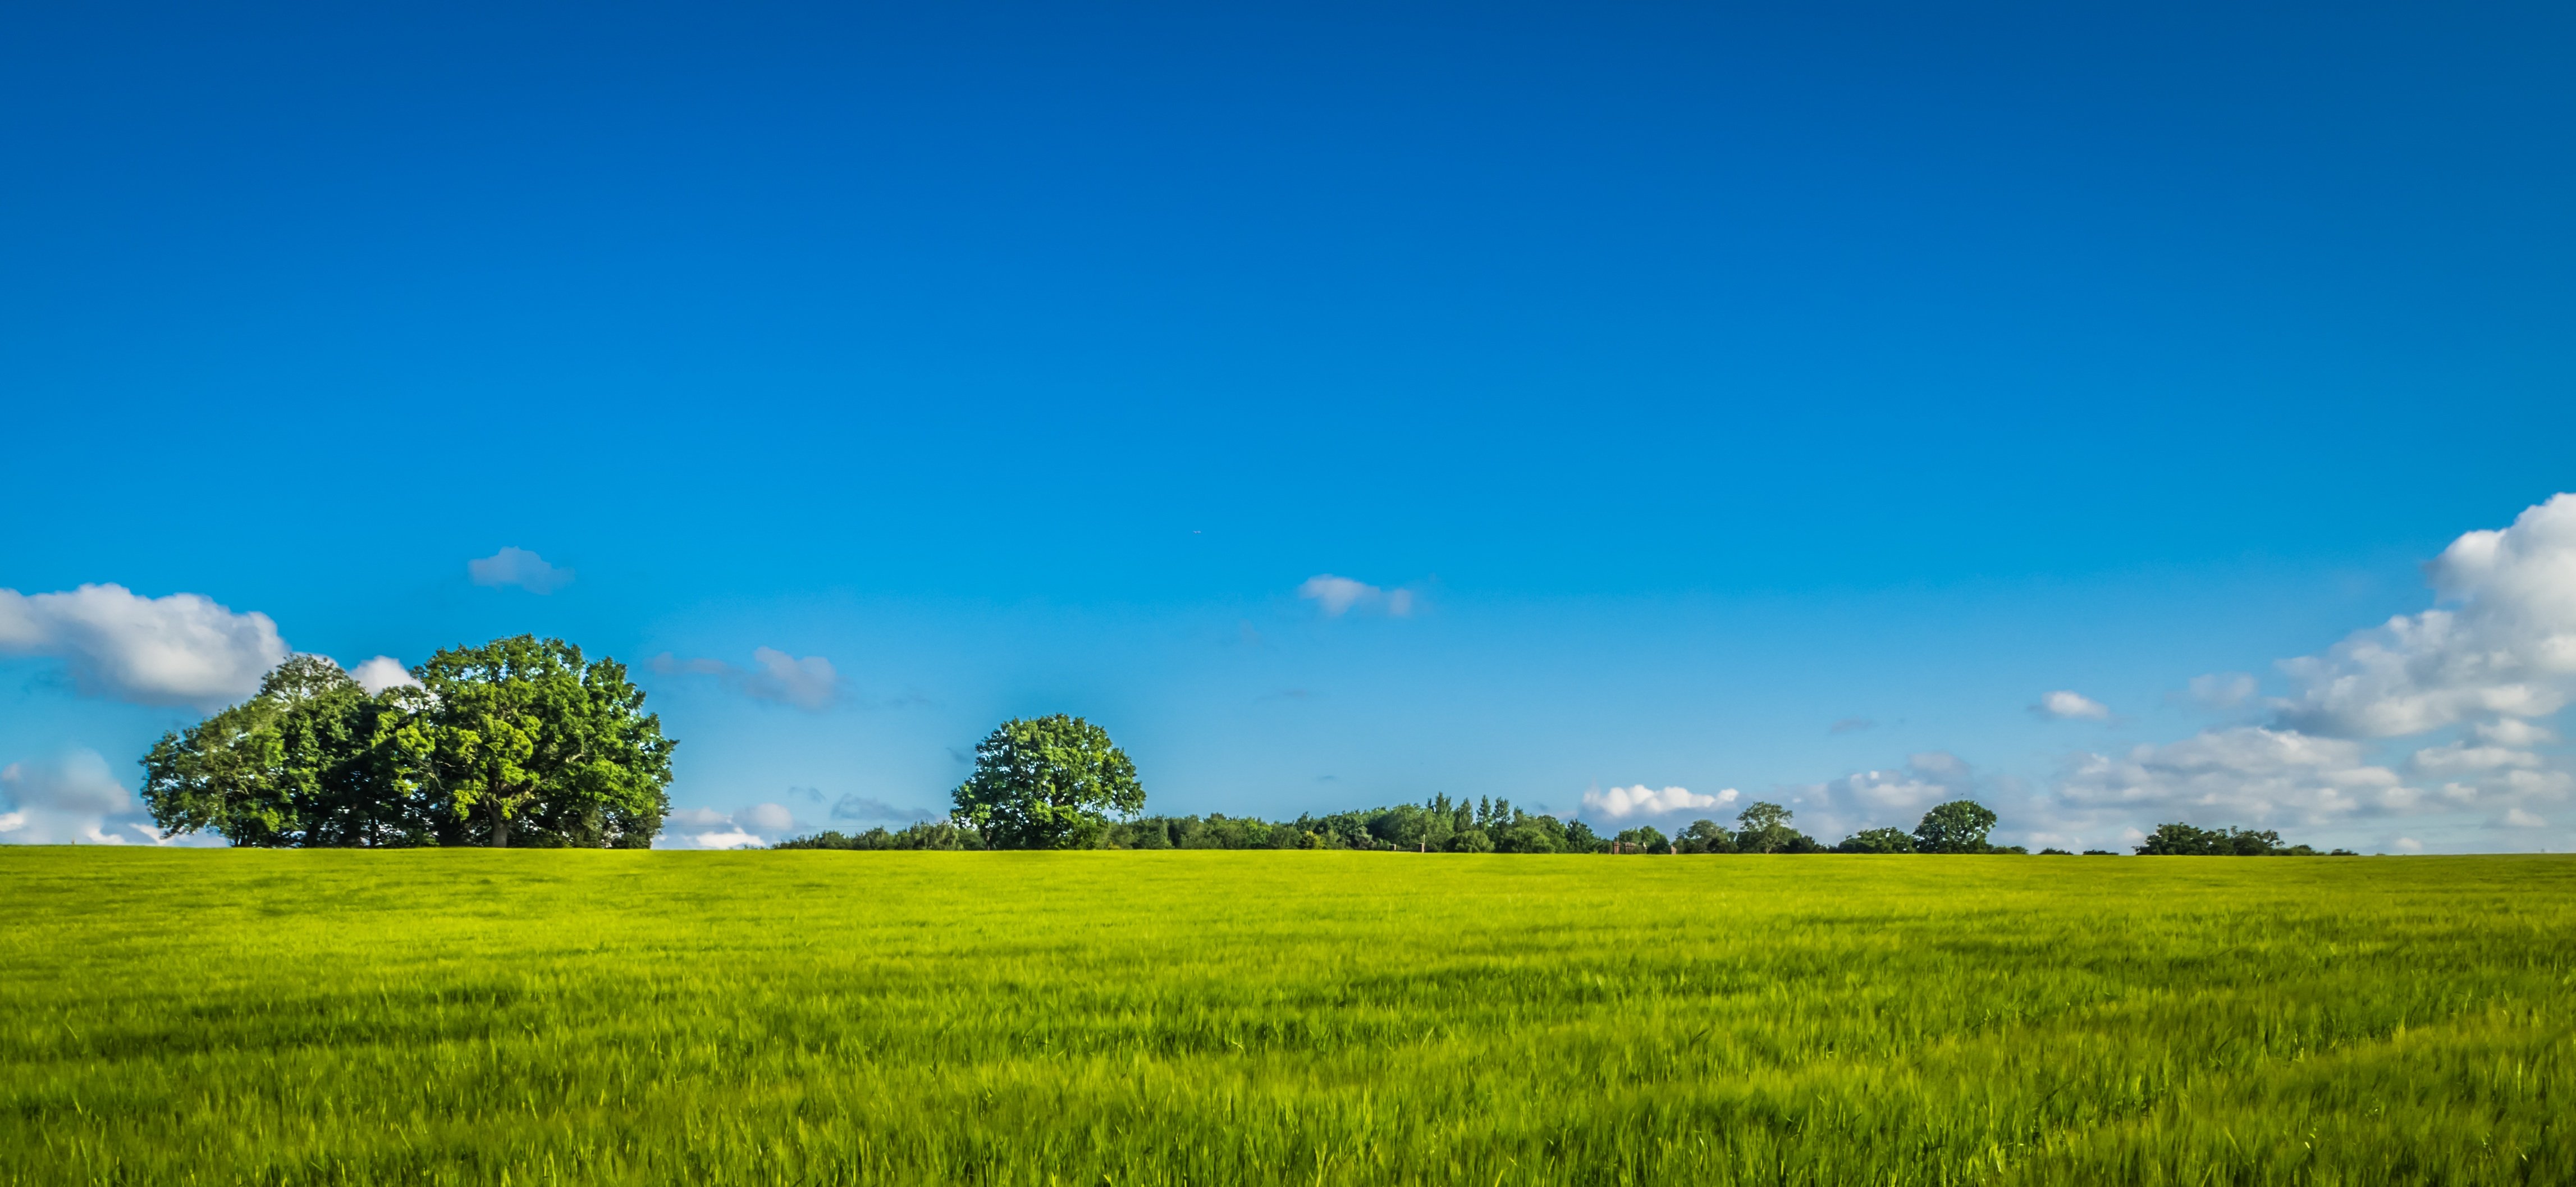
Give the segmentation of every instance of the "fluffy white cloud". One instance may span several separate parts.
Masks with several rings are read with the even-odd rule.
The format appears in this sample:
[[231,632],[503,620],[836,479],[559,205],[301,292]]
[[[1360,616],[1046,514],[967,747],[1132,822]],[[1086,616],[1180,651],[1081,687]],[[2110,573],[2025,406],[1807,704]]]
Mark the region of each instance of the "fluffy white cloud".
[[1844,833],[1862,828],[1884,826],[1913,827],[1924,810],[1939,802],[1976,796],[1978,780],[1969,763],[1945,750],[1911,754],[1902,769],[1860,771],[1831,781],[1795,788],[1787,798],[1799,806],[1801,824],[1828,844]]
[[2093,753],[2081,757],[2060,784],[2060,798],[2077,807],[2141,810],[2166,818],[2187,817],[2209,823],[2273,824],[2291,822],[2322,824],[2360,812],[2405,810],[2421,802],[2421,792],[2407,787],[2395,771],[2368,762],[2358,742],[2258,727],[2215,730],[2165,745],[2140,745],[2118,759]]
[[2520,808],[2508,809],[2503,821],[2506,825],[2518,828],[2539,828],[2546,827],[2547,821],[2535,814]]
[[839,700],[844,682],[828,659],[817,656],[798,658],[774,648],[760,647],[753,652],[753,666],[746,668],[711,658],[681,659],[667,652],[654,658],[649,666],[658,674],[691,674],[712,676],[756,700],[785,704],[819,712]]
[[395,686],[420,686],[418,682],[401,662],[389,656],[379,655],[347,670],[352,677],[368,694],[373,695]]
[[2531,752],[2496,746],[2472,746],[2461,740],[2445,746],[2418,749],[2412,757],[2412,765],[2416,770],[2433,774],[2494,771],[2509,768],[2531,768],[2541,766],[2542,758]]
[[2054,690],[2044,694],[2032,708],[2035,713],[2055,719],[2109,720],[2111,712],[2106,705],[2070,690]]
[[1338,617],[1354,609],[1377,610],[1394,617],[1408,617],[1415,605],[1415,592],[1408,589],[1387,590],[1352,579],[1330,574],[1319,574],[1303,582],[1298,589],[1299,597],[1316,602],[1320,610],[1328,617]]
[[656,846],[707,849],[729,849],[758,846],[784,838],[797,827],[792,810],[775,802],[755,804],[731,814],[704,808],[681,808],[665,816],[666,830]]
[[467,565],[470,578],[476,585],[490,587],[517,587],[539,595],[548,594],[572,582],[576,576],[574,570],[549,564],[537,553],[512,546],[503,548],[490,557],[468,560]]
[[97,752],[78,749],[50,762],[13,762],[0,769],[0,823],[0,842],[48,844],[73,843],[110,844],[159,841],[161,835],[135,812],[135,799]]
[[2559,737],[2554,731],[2519,718],[2505,718],[2494,721],[2479,723],[2472,728],[2472,733],[2481,740],[2501,746],[2522,747],[2546,744],[2558,741]]
[[237,613],[201,595],[183,593],[148,599],[115,584],[93,584],[70,591],[27,595],[0,588],[0,654],[37,655],[62,658],[81,692],[145,704],[216,707],[255,693],[261,677],[290,653],[272,620],[260,612]]
[[2576,677],[2576,494],[2561,494],[2524,511],[2509,528],[2468,532],[2453,542],[2427,569],[2437,595],[2457,609],[2434,608],[2355,633],[2324,654],[2286,662],[2282,668],[2305,685],[2301,694],[2281,704],[2283,723],[2304,731],[2345,737],[2397,737],[2421,733],[2473,718],[2527,719],[2547,716],[2567,704],[2570,679]]
[[1718,809],[1734,802],[1740,794],[1734,789],[1725,789],[1713,795],[1694,793],[1677,786],[1654,789],[1641,785],[1627,787],[1614,787],[1606,791],[1590,790],[1583,794],[1581,815],[1611,821],[1633,818],[1660,817],[1686,812]]

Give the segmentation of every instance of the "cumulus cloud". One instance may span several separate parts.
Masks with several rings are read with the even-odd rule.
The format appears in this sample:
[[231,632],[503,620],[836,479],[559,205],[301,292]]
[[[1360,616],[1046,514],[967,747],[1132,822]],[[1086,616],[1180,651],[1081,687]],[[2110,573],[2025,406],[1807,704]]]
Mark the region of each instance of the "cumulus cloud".
[[258,612],[237,613],[199,594],[182,593],[147,599],[115,584],[91,584],[70,591],[26,595],[0,588],[0,653],[61,658],[82,693],[153,705],[186,705],[212,709],[255,693],[261,677],[290,653],[271,618]]
[[2071,690],[2055,690],[2045,693],[2032,708],[2033,712],[2045,717],[2062,720],[2108,720],[2112,713],[2106,705]]
[[1928,751],[1910,755],[1901,769],[1859,771],[1835,780],[1792,789],[1789,797],[1799,804],[1802,819],[1821,836],[1863,828],[1892,825],[1911,829],[1925,809],[1944,801],[1970,797],[1977,791],[1977,776],[1968,762],[1946,751]]
[[379,655],[347,670],[353,679],[371,696],[392,687],[401,686],[420,687],[420,682],[412,676],[401,662],[389,656]]
[[771,834],[781,833],[794,827],[794,817],[790,809],[777,803],[760,803],[745,809],[737,815],[737,822],[743,827],[760,833]]
[[2470,745],[2464,741],[2456,741],[2448,745],[2417,750],[2412,757],[2412,766],[2419,771],[2435,774],[2494,771],[2509,768],[2531,768],[2541,766],[2541,757],[2531,752],[2496,746]]
[[[2280,663],[2298,689],[2269,703],[2270,724],[2211,729],[2181,741],[2136,747],[2119,757],[2088,753],[2070,760],[2051,808],[2080,817],[2179,820],[2200,824],[2320,826],[2374,816],[2416,816],[2472,810],[2540,819],[2532,806],[2566,799],[2576,780],[2541,749],[2559,736],[2538,720],[2563,709],[2576,682],[2576,495],[2561,494],[2520,514],[2509,528],[2464,533],[2427,566],[2435,607],[2350,634],[2323,653]],[[2225,672],[2192,681],[2194,698],[2217,709],[2250,701],[2256,687],[2250,676]],[[2455,734],[2400,747],[2393,741],[2447,730]]]
[[753,699],[818,711],[829,707],[839,699],[844,684],[830,660],[817,656],[798,658],[774,648],[760,647],[753,652],[753,664],[748,668],[709,658],[681,659],[668,652],[654,658],[649,665],[658,674],[694,674],[714,677]]
[[512,546],[502,548],[492,556],[469,560],[466,565],[473,584],[489,587],[516,587],[543,596],[571,583],[575,576],[574,570],[549,564],[537,553]]
[[657,846],[705,849],[729,849],[760,846],[782,839],[796,828],[794,816],[790,809],[777,803],[758,803],[731,814],[705,808],[682,808],[665,816],[666,831]]
[[2061,782],[2060,797],[2077,807],[2143,810],[2165,819],[2188,818],[2214,823],[2321,825],[2356,814],[2405,810],[2424,799],[2392,769],[2369,762],[2357,742],[2249,726],[2212,731],[2164,745],[2139,745],[2122,756],[2082,755]]
[[116,777],[103,756],[84,748],[45,762],[14,762],[0,768],[0,842],[44,844],[76,843],[117,844],[158,841],[161,837],[137,811],[134,797]]
[[1654,789],[1641,785],[1586,791],[1582,797],[1582,815],[1608,821],[1669,816],[1686,812],[1715,810],[1731,804],[1740,796],[1736,789],[1729,788],[1712,795],[1695,793],[1677,786]]
[[2344,737],[2397,737],[2421,733],[2475,718],[2528,719],[2548,716],[2567,704],[2569,682],[2576,677],[2576,494],[2561,494],[2526,510],[2507,529],[2466,532],[2427,567],[2437,598],[2456,607],[2428,609],[2349,636],[2322,655],[2287,661],[2282,666],[2304,689],[2280,706],[2282,723],[2304,731]]
[[2539,828],[2546,827],[2548,821],[2531,812],[2520,808],[2508,809],[2503,819],[2505,825],[2517,828]]
[[1407,617],[1415,607],[1415,592],[1409,589],[1388,590],[1352,579],[1330,574],[1320,574],[1306,580],[1298,588],[1299,597],[1316,602],[1320,610],[1328,617],[1339,617],[1355,609],[1381,612],[1391,617]]

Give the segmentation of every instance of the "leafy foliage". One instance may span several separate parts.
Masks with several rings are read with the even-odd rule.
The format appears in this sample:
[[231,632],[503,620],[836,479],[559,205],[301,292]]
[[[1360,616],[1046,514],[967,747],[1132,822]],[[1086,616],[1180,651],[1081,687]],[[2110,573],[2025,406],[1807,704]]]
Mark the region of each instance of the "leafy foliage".
[[2184,823],[2169,823],[2158,826],[2134,851],[2140,855],[2232,856],[2356,856],[2352,851],[2337,849],[2323,854],[2309,845],[2284,846],[2277,832],[2272,830],[2255,831],[2230,828],[2203,830]]
[[661,735],[658,716],[641,712],[645,694],[627,680],[624,666],[611,658],[586,663],[578,646],[524,635],[438,652],[414,673],[426,688],[414,695],[420,707],[402,733],[418,784],[450,821],[457,840],[507,847],[515,831],[536,844],[593,847],[648,847],[667,812],[672,742]]
[[1921,818],[1913,834],[1914,847],[1917,852],[1939,854],[1971,854],[1991,852],[1987,838],[1999,820],[1994,812],[1971,800],[1958,800],[1936,805]]
[[371,698],[328,658],[296,655],[268,674],[254,698],[162,738],[145,756],[144,802],[165,832],[213,831],[243,846],[510,845],[638,847],[650,845],[667,810],[672,742],[616,660],[587,661],[570,643],[520,636],[439,652],[412,673],[422,686],[393,687]]
[[144,757],[143,799],[159,827],[169,833],[211,831],[245,847],[418,845],[432,837],[436,825],[422,804],[404,793],[399,750],[390,744],[404,714],[397,697],[371,697],[334,662],[324,657],[297,654],[268,673],[253,698],[161,738]]
[[1823,848],[1809,836],[1793,828],[1794,812],[1776,803],[1757,801],[1739,813],[1735,843],[1737,852],[1751,854],[1796,853],[1823,852]]
[[948,821],[917,823],[892,832],[879,826],[854,835],[831,831],[781,841],[770,848],[785,850],[909,850],[967,851],[985,849],[982,838],[973,830]]
[[1915,838],[1900,828],[1882,827],[1858,832],[1846,838],[1835,847],[1836,852],[1851,854],[1895,854],[1916,852]]
[[1059,714],[1033,719],[1015,719],[1002,724],[977,746],[975,771],[954,793],[955,819],[975,829],[989,846],[1004,849],[1093,848],[1106,840],[1113,814],[1131,817],[1142,811],[1146,798],[1131,761],[1102,728],[1083,719]]

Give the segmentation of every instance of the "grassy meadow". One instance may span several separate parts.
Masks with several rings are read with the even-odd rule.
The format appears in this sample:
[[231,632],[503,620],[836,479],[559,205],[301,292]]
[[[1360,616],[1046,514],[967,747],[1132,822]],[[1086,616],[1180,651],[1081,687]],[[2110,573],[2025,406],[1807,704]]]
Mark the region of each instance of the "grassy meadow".
[[2576,858],[1485,857],[1343,852],[957,853],[470,851],[136,851],[0,848],[0,1183],[433,1183],[2572,1183],[2576,1168]]

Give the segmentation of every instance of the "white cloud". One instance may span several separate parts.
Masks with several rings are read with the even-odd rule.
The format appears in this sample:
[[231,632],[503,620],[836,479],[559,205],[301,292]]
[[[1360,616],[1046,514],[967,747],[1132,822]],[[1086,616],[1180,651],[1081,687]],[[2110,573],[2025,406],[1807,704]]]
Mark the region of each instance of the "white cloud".
[[412,676],[401,662],[389,656],[379,655],[347,670],[352,678],[371,696],[392,687],[405,686],[419,687],[419,681]]
[[92,584],[71,591],[26,595],[0,588],[0,654],[37,655],[62,658],[80,691],[143,704],[216,707],[254,694],[261,677],[290,654],[272,619],[261,613],[236,613],[202,595],[183,593],[148,599],[115,584]]
[[1298,597],[1317,602],[1319,608],[1327,617],[1338,617],[1354,609],[1381,611],[1390,617],[1408,617],[1415,608],[1417,597],[1413,590],[1400,588],[1390,591],[1352,579],[1330,574],[1319,574],[1306,580],[1298,588]]
[[2054,690],[2044,694],[2032,710],[2040,715],[2056,719],[2108,720],[2112,712],[2103,704],[2070,690]]
[[2446,746],[2420,749],[2412,755],[2412,764],[2416,770],[2437,774],[2492,771],[2507,768],[2529,768],[2541,765],[2542,759],[2535,753],[2496,746],[2472,746],[2462,742],[2454,742]]
[[1794,797],[1805,825],[1823,840],[1831,841],[1842,833],[1862,828],[1892,825],[1911,829],[1926,808],[1941,802],[1975,796],[1977,779],[1969,763],[1945,750],[1911,754],[1902,770],[1863,770],[1832,781],[1798,787]]
[[2414,806],[2421,797],[2388,768],[2367,762],[2359,743],[2255,726],[2212,731],[2165,745],[2139,745],[2119,759],[2091,753],[2080,757],[2060,785],[2059,796],[2074,807],[2146,810],[2168,819],[2181,815],[2211,824],[2324,823],[2358,812],[2400,810]]
[[2508,809],[2503,822],[2508,826],[2520,828],[2541,828],[2547,825],[2546,820],[2530,812],[2520,808]]
[[2505,718],[2494,721],[2479,723],[2471,731],[2481,740],[2503,746],[2522,747],[2558,742],[2559,737],[2554,731],[2519,718]]
[[763,845],[783,838],[797,827],[792,810],[773,802],[755,804],[731,814],[704,808],[681,808],[665,816],[666,832],[656,846],[708,849],[728,849]]
[[[131,822],[119,819],[133,815],[134,797],[116,777],[104,758],[92,750],[76,750],[49,762],[14,762],[0,768],[0,805],[10,809],[0,815],[0,840],[16,843],[69,843],[122,844]],[[158,834],[145,826],[142,835],[157,840]]]
[[1613,787],[1607,791],[1589,790],[1582,795],[1583,815],[1613,821],[1636,817],[1662,817],[1686,812],[1718,809],[1735,801],[1740,793],[1731,788],[1712,795],[1694,793],[1677,786],[1655,790],[1642,785],[1627,787]]
[[2204,706],[2215,709],[2229,709],[2237,707],[2253,699],[2259,690],[2259,683],[2252,674],[2238,672],[2206,674],[2192,678],[2187,685],[2191,698]]
[[753,652],[754,666],[745,668],[711,658],[681,659],[667,652],[654,658],[649,665],[657,674],[689,674],[713,676],[755,700],[785,704],[816,711],[828,708],[839,699],[844,683],[829,660],[818,656],[799,658],[774,648],[760,647]]
[[2457,609],[2434,608],[2351,635],[2324,654],[2285,662],[2282,669],[2305,685],[2300,695],[2282,703],[2282,720],[2293,728],[2335,736],[2395,737],[2421,733],[2472,718],[2531,718],[2547,716],[2567,704],[2569,679],[2576,676],[2576,494],[2561,494],[2526,510],[2506,529],[2467,532],[2427,566],[2437,596]]
[[2413,838],[2400,836],[2394,839],[2390,847],[2404,853],[2415,854],[2422,852],[2424,847],[2421,842]]
[[517,587],[539,595],[548,594],[572,582],[576,576],[574,570],[551,565],[537,553],[512,546],[503,548],[490,557],[469,560],[466,564],[473,584],[489,587]]

